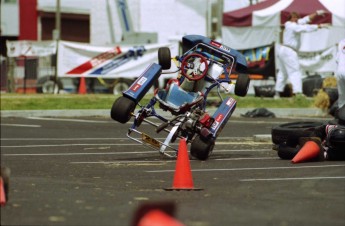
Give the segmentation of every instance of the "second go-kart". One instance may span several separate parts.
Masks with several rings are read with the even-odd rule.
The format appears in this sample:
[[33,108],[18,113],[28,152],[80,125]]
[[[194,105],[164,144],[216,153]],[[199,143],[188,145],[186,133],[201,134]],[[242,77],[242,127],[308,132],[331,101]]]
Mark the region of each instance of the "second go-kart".
[[[223,98],[221,104],[211,116],[207,111],[206,104],[208,95],[212,89],[217,88],[218,93],[222,88],[228,91],[233,88],[236,96],[246,96],[250,81],[248,74],[239,74],[235,83],[229,78],[233,70],[239,73],[245,72],[247,68],[246,60],[242,54],[220,43],[199,35],[187,35],[182,38],[182,44],[185,54],[171,58],[169,47],[163,47],[158,50],[158,63],[152,63],[120,97],[116,99],[111,109],[111,118],[121,123],[127,123],[133,117],[133,122],[128,131],[127,137],[142,144],[157,150],[163,155],[170,157],[178,156],[178,151],[172,144],[177,138],[186,140],[190,145],[190,154],[200,160],[206,160],[212,152],[217,138],[229,119],[236,107],[236,100],[231,97]],[[178,74],[177,78],[169,81],[164,89],[156,89],[152,98],[144,105],[139,103],[153,85],[163,73],[173,73],[166,70],[171,69],[171,61],[176,63]],[[156,133],[168,133],[163,142],[146,132],[138,130],[143,121],[154,127]],[[157,107],[169,113],[169,117],[158,114]],[[154,122],[148,118],[157,118],[161,123]]]

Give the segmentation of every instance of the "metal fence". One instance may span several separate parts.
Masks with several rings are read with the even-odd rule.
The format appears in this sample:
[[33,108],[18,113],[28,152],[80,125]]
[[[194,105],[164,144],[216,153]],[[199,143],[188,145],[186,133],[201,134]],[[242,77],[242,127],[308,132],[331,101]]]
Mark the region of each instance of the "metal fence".
[[2,58],[1,63],[1,92],[20,93],[36,93],[41,85],[42,85],[40,81],[42,78],[55,76],[55,56],[51,55],[50,56],[38,57],[30,57],[26,56]]

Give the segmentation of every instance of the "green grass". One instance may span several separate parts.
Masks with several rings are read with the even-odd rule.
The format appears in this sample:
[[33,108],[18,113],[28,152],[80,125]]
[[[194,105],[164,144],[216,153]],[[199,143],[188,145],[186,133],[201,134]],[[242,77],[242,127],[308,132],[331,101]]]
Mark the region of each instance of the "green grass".
[[[109,94],[88,94],[84,95],[72,94],[1,94],[1,110],[41,110],[82,109],[110,109],[117,96]],[[263,107],[268,108],[310,108],[314,107],[314,102],[313,98],[297,97],[299,98],[283,98],[276,100],[272,98],[262,98],[249,95],[245,97],[232,96],[237,100],[237,108],[259,108]],[[219,101],[219,97],[211,97],[207,100],[209,104],[216,105]],[[141,102],[145,103],[153,95],[149,94]]]

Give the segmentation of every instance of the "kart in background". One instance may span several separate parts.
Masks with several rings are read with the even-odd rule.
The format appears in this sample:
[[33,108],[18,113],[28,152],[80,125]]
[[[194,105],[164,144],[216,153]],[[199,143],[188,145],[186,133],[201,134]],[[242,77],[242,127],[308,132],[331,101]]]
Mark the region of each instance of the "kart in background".
[[[246,96],[250,81],[247,74],[239,74],[235,84],[230,78],[232,71],[243,72],[247,69],[246,59],[239,52],[206,37],[198,35],[187,35],[182,38],[182,44],[185,54],[171,58],[169,48],[163,47],[158,50],[158,63],[152,63],[120,97],[116,99],[111,109],[111,118],[121,123],[127,123],[133,117],[133,122],[128,131],[127,137],[137,142],[157,150],[165,156],[176,157],[178,150],[171,145],[177,138],[186,140],[190,145],[190,154],[200,160],[206,160],[212,152],[217,138],[229,119],[236,107],[236,100],[229,96],[223,100],[212,116],[206,110],[206,103],[208,95],[215,87],[218,91],[222,88],[228,91],[232,88],[236,96]],[[167,71],[171,66],[173,60],[177,65],[178,78],[170,80],[164,89],[156,89],[153,96],[144,106],[139,103],[153,85],[158,79],[162,73],[177,73]],[[139,131],[141,123],[145,122],[154,127],[156,133],[167,133],[165,140],[161,141],[155,138],[155,134],[151,135],[149,131]],[[156,107],[168,112],[169,117],[164,116],[156,111]],[[148,118],[157,118],[161,123],[154,122]],[[135,111],[136,107],[140,110]]]

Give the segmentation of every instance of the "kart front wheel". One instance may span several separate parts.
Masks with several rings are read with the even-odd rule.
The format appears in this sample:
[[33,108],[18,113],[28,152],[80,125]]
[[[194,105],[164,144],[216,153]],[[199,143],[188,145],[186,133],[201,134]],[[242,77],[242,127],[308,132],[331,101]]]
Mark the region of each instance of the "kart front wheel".
[[166,70],[171,68],[171,56],[170,49],[167,47],[162,47],[158,49],[158,59],[159,63],[162,67],[163,70]]
[[194,140],[192,141],[191,146],[190,152],[192,156],[200,160],[207,160],[210,155],[211,154],[214,147],[215,143],[213,139],[203,139],[199,136],[196,136]]
[[250,79],[248,75],[249,74],[239,74],[235,85],[235,95],[243,97],[246,96],[247,93],[249,88]]
[[111,111],[111,118],[114,120],[124,124],[125,123],[129,121],[131,117],[131,113],[134,112],[135,106],[136,108],[136,103],[132,100],[123,96],[122,96],[115,100],[115,101],[112,106]]

